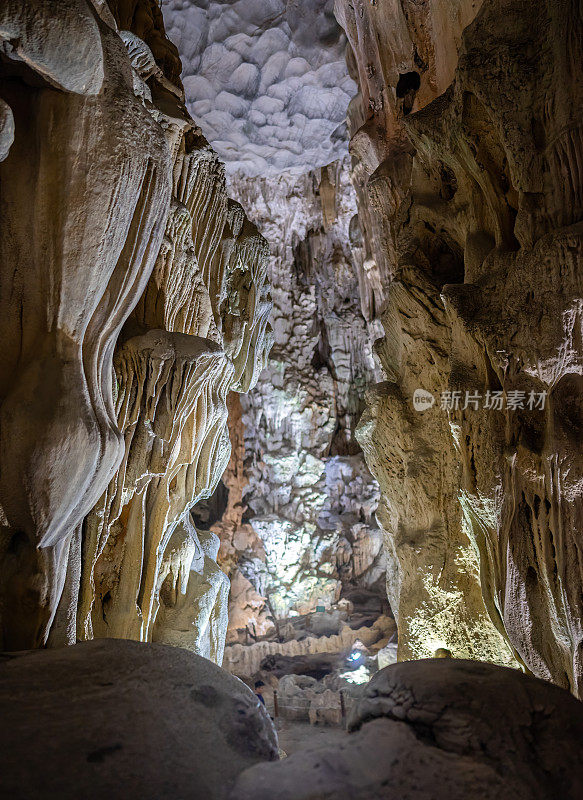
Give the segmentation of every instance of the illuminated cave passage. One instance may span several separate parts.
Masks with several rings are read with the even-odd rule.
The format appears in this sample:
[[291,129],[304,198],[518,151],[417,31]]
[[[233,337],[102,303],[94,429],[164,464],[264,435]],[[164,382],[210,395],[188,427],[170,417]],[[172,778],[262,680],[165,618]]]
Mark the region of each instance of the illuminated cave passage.
[[0,796],[20,799],[389,800],[580,800],[583,796],[583,570],[581,566],[583,333],[582,10],[579,0],[35,0],[0,1]]

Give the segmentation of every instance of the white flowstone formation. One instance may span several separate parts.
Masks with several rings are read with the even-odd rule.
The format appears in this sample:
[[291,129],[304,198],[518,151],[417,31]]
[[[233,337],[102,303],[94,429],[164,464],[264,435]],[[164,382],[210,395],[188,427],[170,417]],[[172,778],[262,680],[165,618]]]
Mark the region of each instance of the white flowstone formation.
[[242,173],[251,176],[277,175],[287,170],[304,171],[329,163],[345,153],[345,118],[348,105],[357,88],[347,72],[345,57],[345,38],[335,19],[332,0],[210,0],[163,0],[162,7],[169,37],[180,50],[183,66],[183,81],[189,110],[226,165],[229,174]]
[[[226,629],[227,579],[216,566],[217,543],[199,539],[189,517],[191,506],[213,492],[228,461],[227,394],[251,389],[263,367],[272,341],[268,319],[271,305],[266,279],[269,246],[239,205],[227,196],[224,167],[185,109],[178,54],[166,37],[159,5],[151,0],[92,2],[85,0],[11,0],[0,5],[0,203],[1,215],[0,326],[4,343],[0,363],[0,644],[10,649],[65,645],[95,637],[134,638],[142,641],[171,639],[220,662]],[[163,593],[168,632],[157,619]]]
[[[218,537],[209,531],[197,531],[188,518],[189,536],[185,537],[179,529],[168,545],[168,550],[174,552],[170,567],[160,589],[160,606],[152,635],[154,641],[181,647],[209,659],[219,665],[223,665],[223,656],[228,623],[228,600],[230,585],[229,579],[216,563],[219,547]],[[181,556],[186,541],[188,553],[185,565]]]
[[[276,179],[239,177],[230,181],[233,191],[273,246],[269,275],[273,298],[274,349],[255,389],[241,400],[245,442],[245,487],[242,495],[249,508],[246,517],[261,543],[261,551],[244,539],[239,569],[277,617],[312,611],[320,598],[329,604],[338,600],[343,586],[382,587],[384,570],[381,535],[374,520],[379,489],[369,473],[353,435],[367,385],[377,376],[371,345],[377,329],[362,316],[356,253],[351,249],[349,229],[355,212],[354,195],[349,179],[347,159],[298,177],[287,173]],[[232,597],[232,633],[242,624],[240,605],[248,599]],[[256,608],[249,608],[249,630],[257,635],[254,625],[261,627]]]

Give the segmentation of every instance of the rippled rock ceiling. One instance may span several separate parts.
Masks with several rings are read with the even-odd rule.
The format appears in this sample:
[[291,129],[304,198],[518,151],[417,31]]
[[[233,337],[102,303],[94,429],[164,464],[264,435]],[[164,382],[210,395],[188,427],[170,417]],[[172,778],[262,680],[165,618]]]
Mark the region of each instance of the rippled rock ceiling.
[[346,69],[344,36],[335,19],[331,0],[199,0],[164,0],[163,7],[169,37],[180,50],[186,99],[192,114],[230,171],[254,176],[276,175],[291,169],[297,172],[326,165],[345,153],[346,129],[346,108],[356,88]]

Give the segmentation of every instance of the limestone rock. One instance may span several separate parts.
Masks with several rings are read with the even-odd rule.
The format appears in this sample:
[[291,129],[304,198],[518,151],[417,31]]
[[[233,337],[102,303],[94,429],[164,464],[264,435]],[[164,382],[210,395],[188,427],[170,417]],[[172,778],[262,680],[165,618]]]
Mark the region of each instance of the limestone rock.
[[[336,1],[336,12],[352,46],[351,64],[361,89],[349,112],[359,226],[353,232],[362,249],[363,285],[381,313],[386,336],[376,349],[387,380],[372,391],[357,434],[382,493],[378,516],[385,535],[388,593],[399,624],[399,658],[427,656],[439,649],[503,663],[522,662],[534,673],[581,693],[581,581],[578,552],[571,537],[580,502],[578,458],[572,444],[579,435],[578,411],[558,411],[578,407],[580,347],[578,260],[581,221],[580,118],[581,81],[576,69],[581,49],[581,18],[572,3],[483,1],[373,3]],[[416,389],[428,392],[434,403],[421,412],[412,406]],[[527,406],[531,397],[548,399],[546,408]],[[505,406],[484,405],[494,394]]]
[[266,607],[266,598],[260,594],[250,581],[238,569],[234,572],[231,582],[231,589],[229,607],[229,631],[227,635],[227,643],[235,645],[239,640],[248,641],[249,631],[252,636],[259,637],[266,635],[274,630],[273,622]]
[[120,391],[117,402],[119,423],[126,439],[126,455],[122,467],[88,521],[84,550],[83,600],[79,618],[79,637],[108,636],[149,640],[158,608],[160,587],[166,576],[164,561],[166,551],[176,527],[195,502],[218,481],[229,451],[225,430],[226,416],[225,398],[232,379],[233,368],[218,345],[197,337],[151,330],[146,336],[130,339],[119,351],[118,371]]
[[180,526],[175,532],[166,550],[172,552],[173,545],[179,552],[185,540],[193,543],[194,548],[189,565],[184,565],[180,551],[175,558],[167,558],[171,565],[160,589],[160,606],[152,634],[152,641],[183,647],[209,659],[218,665],[222,665],[228,621],[228,600],[230,585],[229,579],[216,563],[219,546],[218,537],[209,532],[198,531],[191,525],[188,538],[181,535]]
[[3,229],[0,246],[4,271],[0,276],[1,334],[5,345],[0,362],[0,638],[6,648],[57,646],[98,635],[150,639],[159,606],[161,586],[178,565],[190,574],[188,597],[192,648],[221,657],[225,631],[226,582],[211,556],[193,572],[186,565],[200,541],[189,518],[191,506],[214,491],[229,456],[226,397],[231,389],[247,391],[257,379],[272,341],[268,321],[271,305],[266,279],[267,244],[239,207],[227,197],[224,168],[185,109],[177,50],[166,37],[159,4],[153,0],[70,0],[7,2],[0,8],[0,207]]
[[174,93],[182,94],[182,86],[180,78],[181,68],[181,61],[176,47],[166,35],[163,17],[159,4],[154,0],[91,0],[99,6],[108,5],[119,29],[123,31],[131,31],[145,43],[153,54],[156,61],[166,79],[174,86]]
[[23,62],[55,88],[81,95],[97,95],[101,90],[105,76],[105,55],[98,23],[90,6],[83,0],[29,0],[25,4],[14,0],[5,0],[0,11],[0,40],[6,43],[6,53],[10,59]]
[[104,640],[84,643],[63,649],[4,655],[0,664],[0,705],[3,722],[0,734],[0,794],[16,798],[68,798],[139,797],[224,798],[239,772],[257,762],[277,758],[276,736],[267,713],[249,689],[208,661],[178,648],[118,640]]
[[222,312],[224,346],[235,367],[233,386],[234,391],[247,392],[254,387],[267,363],[267,357],[273,340],[269,320],[272,304],[267,281],[269,254],[269,244],[240,209],[238,216],[243,219],[239,230],[233,229],[234,243],[225,278],[224,301]]
[[349,710],[356,701],[353,695],[359,695],[361,687],[355,687],[344,682],[335,675],[331,674],[327,676],[321,681],[305,675],[287,674],[280,678],[277,687],[279,716],[287,720],[306,721],[313,725],[321,725],[340,726],[342,722],[342,710],[339,689],[345,694],[345,705]]
[[[357,275],[348,233],[355,206],[346,161],[299,177],[291,175],[253,180],[240,176],[231,182],[241,203],[273,245],[269,280],[273,296],[274,349],[254,392],[241,399],[246,461],[242,471],[247,480],[242,499],[250,507],[245,516],[262,547],[245,536],[238,557],[238,567],[275,617],[286,617],[289,611],[304,614],[314,609],[319,598],[334,603],[346,586],[381,587],[384,564],[381,534],[374,519],[379,492],[367,469],[353,434],[362,405],[365,386],[375,375],[371,341],[374,334],[362,316]],[[245,633],[234,629],[233,616],[231,641]],[[239,625],[241,616],[231,603]],[[255,617],[248,619],[251,633]]]
[[338,660],[338,655],[334,654],[330,655],[325,653],[312,653],[300,656],[289,656],[278,654],[270,655],[263,659],[260,664],[261,671],[272,673],[277,677],[293,674],[311,677],[318,679],[330,674],[335,668]]
[[[248,508],[243,497],[248,484],[245,468],[245,446],[240,395],[233,392],[226,398],[229,411],[228,426],[232,447],[231,456],[221,482],[226,492],[226,505],[211,526],[211,530],[220,538],[218,562],[231,581],[229,604],[229,625],[226,643],[231,644],[241,639],[248,640],[249,636],[262,637],[275,629],[266,606],[266,598],[261,595],[239,568],[239,560],[242,553],[252,554],[259,559],[264,557],[264,546],[251,525],[242,520]],[[200,503],[196,513],[202,512]]]
[[[454,84],[448,94],[419,113],[419,124],[411,119],[410,131],[426,170],[432,171],[444,152],[477,146],[475,155],[449,161],[458,189],[451,203],[447,226],[461,224],[460,232],[466,237],[464,285],[445,287],[443,293],[452,335],[450,388],[483,392],[501,391],[505,399],[503,408],[470,413],[454,408],[449,418],[461,465],[460,499],[469,534],[480,556],[482,589],[489,613],[530,671],[582,695],[582,584],[577,529],[582,500],[580,476],[580,374],[581,352],[579,315],[582,205],[581,170],[572,160],[581,148],[581,125],[578,114],[583,86],[572,70],[581,52],[582,20],[570,4],[485,2],[473,24],[466,30]],[[532,72],[521,54],[533,47],[540,55]],[[515,103],[506,99],[516,81],[523,88]],[[437,116],[441,124],[428,136]],[[484,45],[489,55],[486,67],[483,56]],[[465,213],[457,206],[469,202]],[[480,190],[473,194],[477,176]],[[495,123],[484,128],[485,118]]]
[[4,159],[7,155],[14,139],[14,120],[12,112],[10,108],[5,102],[0,100],[0,161]]
[[179,47],[184,65],[184,83],[189,110],[226,164],[230,174],[245,174],[252,177],[274,176],[291,169],[301,173],[331,162],[346,148],[343,126],[348,104],[355,88],[344,61],[345,39],[334,17],[332,0],[242,0],[225,8],[225,3],[205,0],[164,0],[162,7],[170,39]]
[[320,654],[331,654],[330,664],[339,660],[341,656],[348,654],[355,643],[368,637],[371,645],[380,640],[382,635],[379,629],[371,631],[367,627],[354,630],[344,624],[338,634],[329,636],[306,636],[300,639],[295,637],[286,642],[260,641],[245,645],[240,643],[228,645],[225,649],[224,668],[243,679],[250,680],[260,669],[265,658],[273,658],[275,663],[280,659],[297,659],[298,667],[292,671],[298,674],[306,674],[301,672],[302,657]]
[[556,797],[576,800],[583,790],[583,774],[578,745],[583,732],[583,705],[563,690],[515,671],[489,664],[451,659],[411,661],[385,668],[370,681],[349,722],[354,733],[334,749],[319,748],[295,754],[276,764],[254,766],[240,775],[230,797],[234,800],[277,798],[281,800],[335,798],[339,800],[407,797],[416,800],[461,800],[473,796],[487,799],[551,800]]
[[288,674],[281,677],[277,685],[279,713],[284,719],[301,721],[309,720],[309,711],[316,694],[316,688],[319,682],[313,677],[304,675]]
[[397,662],[398,658],[398,646],[397,641],[388,643],[378,651],[377,656],[379,669],[389,666]]
[[0,215],[11,233],[0,238],[1,261],[4,265],[0,286],[2,352],[0,396],[0,500],[5,520],[1,549],[2,628],[5,647],[43,645],[62,594],[71,542],[83,519],[104,490],[122,456],[122,444],[112,408],[112,351],[119,332],[147,281],[161,242],[171,186],[171,161],[163,132],[134,93],[130,66],[123,42],[85,0],[60,0],[58,20],[52,3],[36,2],[2,4],[0,38],[18,42],[18,50],[1,63],[1,95],[14,117],[15,139],[1,164]]
[[[376,374],[371,343],[377,329],[367,325],[362,315],[357,275],[348,233],[355,208],[346,160],[303,176],[282,175],[279,179],[232,177],[230,183],[241,204],[229,204],[235,244],[230,252],[236,254],[246,228],[241,221],[243,207],[272,242],[272,257],[267,270],[275,301],[273,317],[275,348],[253,392],[230,404],[229,431],[235,447],[217,496],[195,513],[214,520],[212,528],[221,538],[219,562],[232,581],[228,643],[245,643],[274,633],[277,620],[291,614],[312,612],[319,600],[332,603],[348,588],[360,587],[382,594],[384,559],[381,533],[374,519],[379,494],[353,436],[368,381]],[[224,314],[226,332],[237,329],[246,314],[238,312],[239,302],[230,300]],[[250,232],[247,261],[252,262],[256,233]],[[226,505],[219,511],[220,495],[226,491]]]
[[340,725],[342,720],[342,714],[340,700],[338,693],[326,689],[311,700],[309,708],[309,712],[308,716],[310,724],[315,725]]

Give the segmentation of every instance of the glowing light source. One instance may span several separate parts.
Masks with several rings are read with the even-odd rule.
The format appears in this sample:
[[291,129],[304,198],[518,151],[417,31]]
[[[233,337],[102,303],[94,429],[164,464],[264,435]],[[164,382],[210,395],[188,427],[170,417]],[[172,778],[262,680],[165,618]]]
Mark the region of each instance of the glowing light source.
[[346,672],[341,674],[340,677],[349,683],[360,685],[366,683],[370,680],[370,673],[368,669],[362,664],[358,669],[351,671]]

